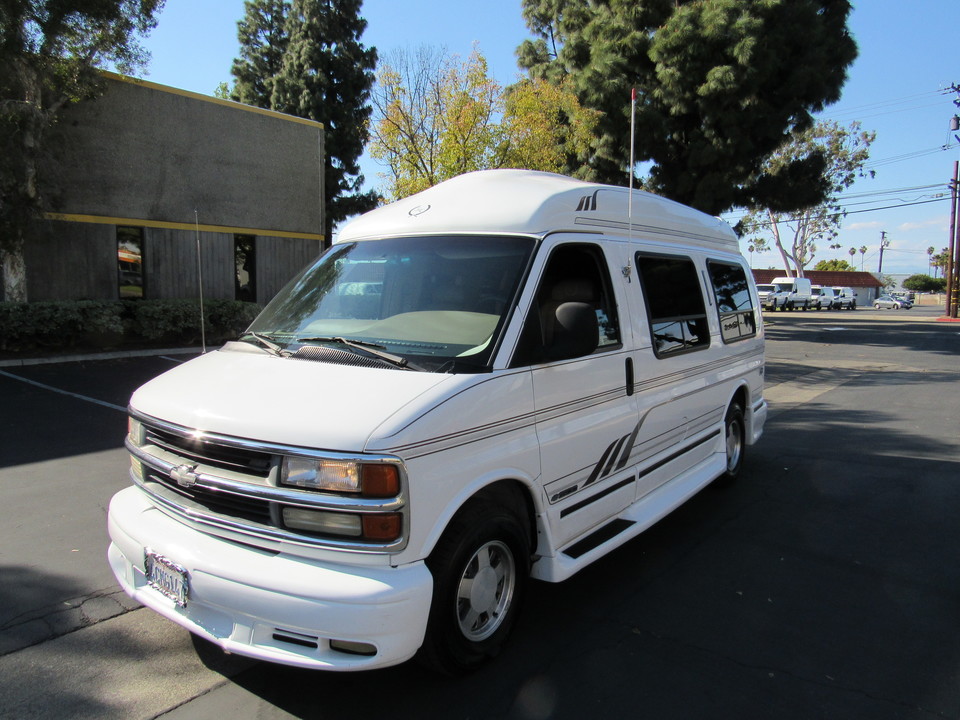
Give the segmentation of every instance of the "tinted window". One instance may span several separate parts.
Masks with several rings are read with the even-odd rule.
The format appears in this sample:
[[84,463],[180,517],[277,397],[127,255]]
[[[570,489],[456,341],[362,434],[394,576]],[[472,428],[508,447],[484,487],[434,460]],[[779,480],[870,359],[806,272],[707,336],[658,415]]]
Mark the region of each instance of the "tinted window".
[[655,353],[658,357],[705,348],[710,343],[709,332],[704,303],[695,265],[689,257],[650,255],[638,253],[635,258],[645,297]]
[[744,338],[754,336],[756,332],[756,321],[747,279],[743,268],[739,265],[711,261],[707,264],[716,299],[723,342],[731,342]]
[[532,307],[525,323],[519,346],[512,365],[521,366],[543,362],[550,359],[550,349],[556,347],[558,340],[555,330],[557,309],[565,303],[588,304],[596,316],[598,335],[597,349],[620,347],[621,339],[616,304],[612,293],[608,270],[601,249],[596,246],[575,244],[560,246],[554,250],[548,261]]

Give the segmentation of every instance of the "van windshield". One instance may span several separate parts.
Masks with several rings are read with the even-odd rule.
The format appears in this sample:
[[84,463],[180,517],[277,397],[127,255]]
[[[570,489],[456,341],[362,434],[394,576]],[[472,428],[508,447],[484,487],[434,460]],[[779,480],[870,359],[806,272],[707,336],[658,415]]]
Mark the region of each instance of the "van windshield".
[[333,246],[292,281],[271,301],[247,331],[273,344],[281,351],[295,351],[303,346],[335,342],[360,343],[409,361],[416,368],[444,372],[478,372],[489,368],[499,335],[513,306],[535,242],[531,237],[450,236],[369,240]]
[[774,285],[776,286],[778,292],[788,292],[786,293],[792,292],[793,288],[793,284],[783,283],[778,283]]

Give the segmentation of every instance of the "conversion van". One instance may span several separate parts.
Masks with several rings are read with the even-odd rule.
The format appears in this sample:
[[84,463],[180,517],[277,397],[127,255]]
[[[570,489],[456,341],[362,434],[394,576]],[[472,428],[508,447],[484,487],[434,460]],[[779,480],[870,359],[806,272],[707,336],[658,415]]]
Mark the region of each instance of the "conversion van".
[[813,305],[811,281],[806,278],[776,277],[770,283],[775,287],[775,291],[768,294],[765,301],[764,308],[771,310],[792,310],[799,308],[805,311]]
[[306,668],[357,670],[393,665],[419,654],[428,664],[453,671],[470,669],[498,651],[511,630],[529,578],[559,582],[635,537],[713,481],[738,476],[746,448],[760,438],[768,410],[763,394],[764,334],[755,288],[731,228],[714,218],[653,195],[536,172],[500,169],[467,174],[359,217],[343,229],[333,246],[282,290],[238,340],[179,366],[138,389],[129,402],[130,486],[113,497],[109,510],[109,562],[122,587],[138,601],[232,653]]

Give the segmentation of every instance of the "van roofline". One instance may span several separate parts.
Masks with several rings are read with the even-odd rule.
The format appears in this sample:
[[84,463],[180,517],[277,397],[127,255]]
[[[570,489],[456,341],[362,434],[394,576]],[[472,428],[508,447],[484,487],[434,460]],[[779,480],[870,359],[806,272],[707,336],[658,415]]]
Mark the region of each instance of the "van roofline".
[[620,187],[585,182],[557,174],[525,170],[499,169],[472,172],[453,178],[412,196],[376,209],[349,222],[338,235],[337,244],[389,236],[483,234],[516,234],[540,237],[557,232],[592,232],[619,237],[678,242],[740,253],[738,239],[729,225],[717,218],[648,192]]

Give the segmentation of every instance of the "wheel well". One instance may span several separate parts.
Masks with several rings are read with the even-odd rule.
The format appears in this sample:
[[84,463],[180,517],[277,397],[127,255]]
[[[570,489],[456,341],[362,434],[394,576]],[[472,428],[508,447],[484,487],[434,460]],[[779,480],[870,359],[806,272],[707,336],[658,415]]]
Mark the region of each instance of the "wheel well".
[[527,487],[521,482],[514,480],[501,480],[481,489],[466,502],[460,509],[458,513],[475,500],[481,500],[488,501],[515,511],[518,517],[523,523],[528,532],[531,548],[535,549],[537,545],[536,514],[533,500]]
[[748,400],[746,387],[741,385],[736,391],[731,399],[730,404],[738,403],[746,416],[748,406]]

